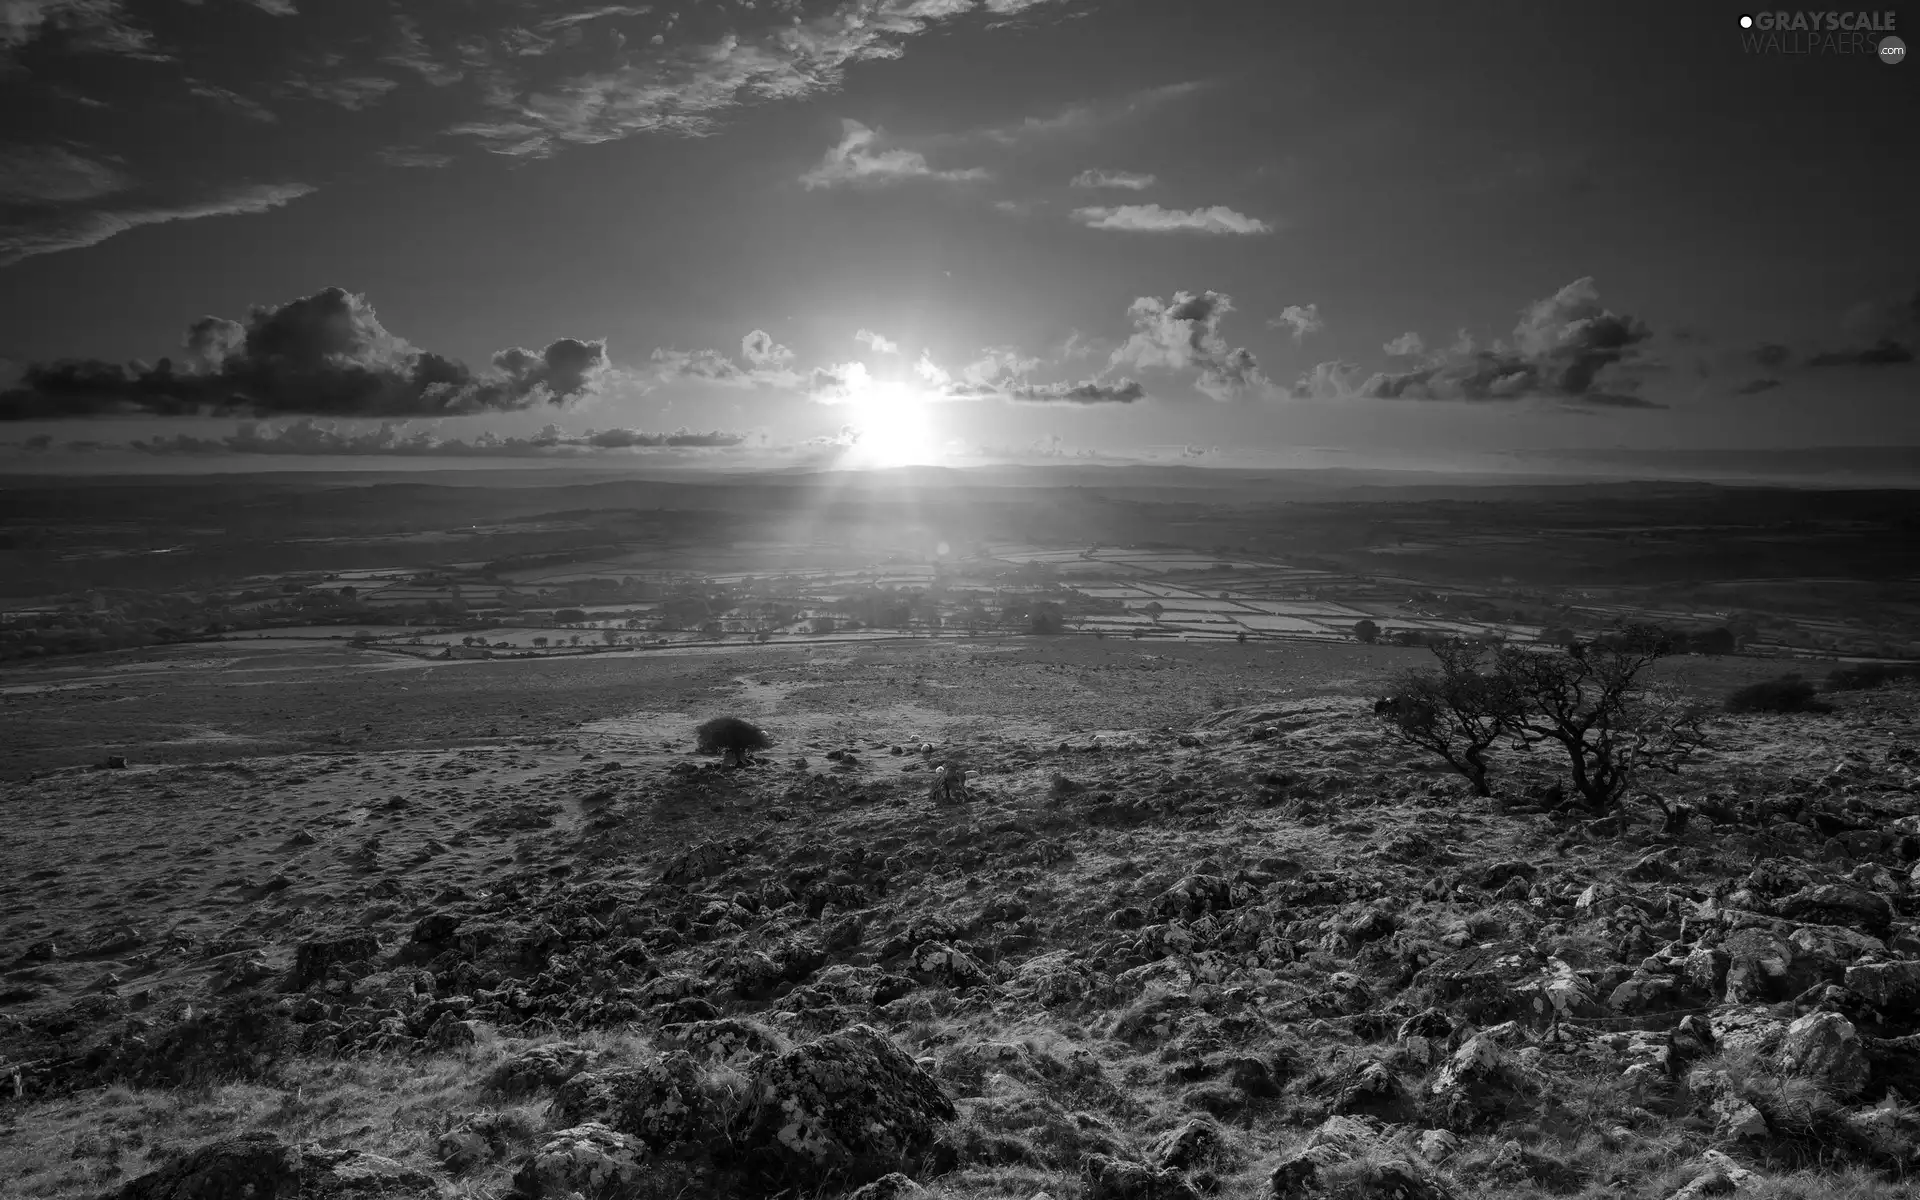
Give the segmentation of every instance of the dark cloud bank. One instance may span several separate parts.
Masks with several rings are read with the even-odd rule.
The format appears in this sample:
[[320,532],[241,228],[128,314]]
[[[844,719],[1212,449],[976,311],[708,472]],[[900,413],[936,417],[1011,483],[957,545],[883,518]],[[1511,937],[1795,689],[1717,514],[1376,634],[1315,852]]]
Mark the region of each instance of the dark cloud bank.
[[560,338],[539,351],[511,348],[493,354],[490,371],[477,372],[450,358],[415,347],[386,330],[365,298],[334,286],[277,307],[255,307],[244,323],[217,317],[203,317],[188,328],[181,360],[123,364],[94,360],[65,360],[26,367],[19,385],[0,394],[0,419],[56,418],[114,414],[179,415],[210,414],[296,415],[377,418],[439,417],[559,405],[599,389],[611,373],[605,342]]

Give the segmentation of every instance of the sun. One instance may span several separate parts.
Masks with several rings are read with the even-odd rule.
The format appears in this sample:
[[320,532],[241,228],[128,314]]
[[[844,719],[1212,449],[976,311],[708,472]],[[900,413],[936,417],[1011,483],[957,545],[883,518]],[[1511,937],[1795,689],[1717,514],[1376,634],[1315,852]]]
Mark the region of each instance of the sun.
[[942,458],[934,428],[929,398],[921,390],[902,382],[872,380],[860,382],[848,402],[850,423],[857,432],[857,439],[843,462],[850,466],[885,468],[936,462]]

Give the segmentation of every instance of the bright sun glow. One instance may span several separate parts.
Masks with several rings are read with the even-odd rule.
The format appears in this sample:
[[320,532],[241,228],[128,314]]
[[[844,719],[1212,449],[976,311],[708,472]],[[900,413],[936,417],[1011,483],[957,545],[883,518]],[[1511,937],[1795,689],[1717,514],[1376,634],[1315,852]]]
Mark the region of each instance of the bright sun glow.
[[908,383],[863,379],[848,402],[850,423],[860,434],[843,462],[850,466],[881,468],[936,462],[942,458],[931,417],[931,405],[926,395]]

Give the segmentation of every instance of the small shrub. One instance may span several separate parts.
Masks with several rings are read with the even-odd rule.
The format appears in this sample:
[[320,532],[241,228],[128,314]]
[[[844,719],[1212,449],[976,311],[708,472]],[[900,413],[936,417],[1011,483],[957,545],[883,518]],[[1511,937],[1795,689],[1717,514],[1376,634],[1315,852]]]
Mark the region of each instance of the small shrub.
[[1878,663],[1866,663],[1838,669],[1829,673],[1825,681],[1825,691],[1870,690],[1898,680],[1910,679],[1920,676],[1920,664],[1905,664],[1893,665]]
[[1744,713],[1762,712],[1766,713],[1831,712],[1833,707],[1817,699],[1814,685],[1795,672],[1744,686],[1729,694],[1725,702],[1726,709],[1731,712]]
[[719,717],[704,723],[696,729],[697,749],[702,753],[720,753],[744,766],[748,751],[769,749],[773,743],[770,737],[755,725],[736,717]]

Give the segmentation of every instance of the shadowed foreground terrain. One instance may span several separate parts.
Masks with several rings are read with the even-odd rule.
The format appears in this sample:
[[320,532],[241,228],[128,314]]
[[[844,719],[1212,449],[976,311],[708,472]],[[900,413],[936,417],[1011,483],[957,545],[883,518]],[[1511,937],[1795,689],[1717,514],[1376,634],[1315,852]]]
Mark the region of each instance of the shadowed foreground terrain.
[[[1664,835],[1648,806],[1628,831],[1549,804],[1556,762],[1504,756],[1492,800],[1382,735],[1368,697],[1423,652],[1390,647],[1145,647],[1086,639],[969,641],[547,662],[421,664],[332,647],[299,662],[223,648],[219,665],[187,661],[207,647],[106,657],[52,689],[12,694],[0,882],[0,1194],[37,1197],[708,1196],[1168,1198],[1298,1196],[1896,1196],[1920,1157],[1920,939],[1912,873],[1920,853],[1920,699],[1909,685],[1831,694],[1832,714],[1717,716],[1705,758],[1659,788],[1697,810],[1682,832]],[[749,717],[776,739],[743,770],[694,753],[694,725],[723,712]],[[1772,673],[1764,662],[1690,659],[1661,664],[1702,697]]]

